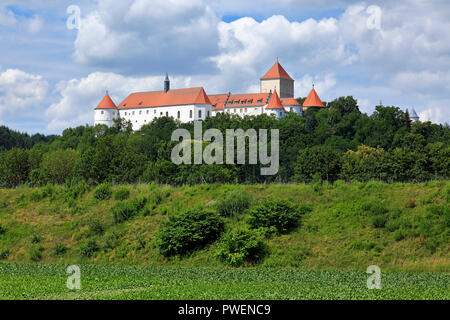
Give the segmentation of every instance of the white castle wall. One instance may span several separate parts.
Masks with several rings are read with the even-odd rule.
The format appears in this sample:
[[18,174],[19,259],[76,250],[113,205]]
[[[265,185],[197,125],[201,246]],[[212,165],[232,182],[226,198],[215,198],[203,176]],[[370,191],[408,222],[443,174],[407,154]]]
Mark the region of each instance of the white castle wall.
[[95,112],[94,117],[94,124],[96,125],[101,124],[106,125],[109,127],[113,125],[113,119],[115,119],[119,117],[119,113],[117,110],[111,109],[97,109],[93,112]]

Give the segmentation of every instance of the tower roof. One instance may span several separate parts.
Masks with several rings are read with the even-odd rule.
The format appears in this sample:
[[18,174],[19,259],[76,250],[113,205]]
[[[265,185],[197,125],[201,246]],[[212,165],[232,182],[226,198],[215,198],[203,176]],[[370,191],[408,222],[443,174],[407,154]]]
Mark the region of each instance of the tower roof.
[[261,79],[261,80],[276,79],[280,79],[280,78],[284,79],[293,80],[289,75],[284,69],[278,61],[271,67],[271,68]]
[[325,107],[322,102],[314,88],[313,88],[307,97],[303,104],[303,107],[321,107],[325,108]]
[[410,113],[411,118],[419,118],[419,117],[416,112],[414,108],[413,107],[411,114]]
[[284,110],[283,104],[282,104],[280,99],[278,95],[276,90],[275,90],[271,97],[267,106],[266,109],[282,109]]
[[106,93],[106,94],[99,104],[95,109],[117,109],[117,107],[110,97],[108,93]]

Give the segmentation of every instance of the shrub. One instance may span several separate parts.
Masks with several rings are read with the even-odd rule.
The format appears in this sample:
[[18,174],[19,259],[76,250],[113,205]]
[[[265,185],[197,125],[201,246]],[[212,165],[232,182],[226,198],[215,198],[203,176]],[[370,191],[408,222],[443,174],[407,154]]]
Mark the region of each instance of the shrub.
[[67,252],[67,248],[64,243],[57,243],[52,251],[52,255],[55,256],[59,256],[63,255]]
[[224,227],[224,223],[219,214],[213,211],[207,211],[200,208],[192,208],[184,212],[173,215],[163,225],[157,236],[157,241],[161,254],[167,256],[180,255],[204,246],[215,241],[223,231]]
[[81,198],[85,193],[89,191],[89,185],[84,181],[79,181],[79,182],[71,184],[66,190],[65,195],[66,202],[70,203],[77,199]]
[[363,211],[371,213],[373,215],[381,215],[386,214],[389,210],[383,205],[379,203],[375,202],[366,202],[361,205],[361,208]]
[[99,250],[99,247],[94,239],[90,239],[84,244],[80,247],[80,252],[82,256],[86,257],[90,257],[96,252]]
[[264,257],[267,251],[264,243],[261,234],[255,230],[240,229],[226,234],[221,241],[217,253],[218,257],[225,263],[234,267],[237,267],[254,263],[259,263]]
[[254,229],[275,227],[279,233],[284,233],[298,226],[300,216],[312,210],[306,206],[296,207],[291,202],[284,200],[266,200],[261,204],[251,209],[247,221],[250,226]]
[[127,202],[119,202],[114,205],[112,209],[115,224],[120,223],[128,220],[133,217],[137,213],[135,207],[129,203]]
[[405,204],[405,208],[415,208],[416,206],[416,200],[414,199],[409,199]]
[[6,229],[1,225],[0,226],[0,235],[2,235],[6,233]]
[[37,243],[41,242],[41,237],[39,235],[35,234],[34,234],[31,239],[31,243],[33,244],[37,244]]
[[217,210],[222,216],[227,217],[233,216],[241,213],[249,207],[252,201],[252,197],[244,191],[240,190],[235,190],[229,194],[223,199],[218,202],[217,206]]
[[384,228],[387,222],[387,217],[384,215],[377,215],[372,217],[372,223],[373,227],[378,228]]
[[97,235],[101,235],[104,233],[105,229],[104,225],[98,220],[93,220],[89,225],[89,229],[91,233]]
[[94,198],[98,199],[99,200],[109,200],[112,194],[111,188],[110,188],[109,184],[105,183],[104,183],[97,186],[94,191]]
[[129,198],[130,194],[130,190],[124,187],[120,187],[114,192],[114,196],[113,196],[115,200],[120,201],[126,200]]
[[4,249],[0,251],[0,260],[6,260],[8,257],[10,253],[10,250],[8,249]]
[[405,232],[401,229],[396,230],[393,234],[393,237],[395,241],[399,241],[403,240],[406,236]]
[[43,193],[39,190],[34,190],[30,193],[30,197],[29,195],[31,201],[36,202],[37,202],[41,201],[44,197]]
[[29,252],[29,256],[31,261],[36,262],[42,260],[42,251],[44,250],[43,248],[39,246],[40,247],[32,247]]

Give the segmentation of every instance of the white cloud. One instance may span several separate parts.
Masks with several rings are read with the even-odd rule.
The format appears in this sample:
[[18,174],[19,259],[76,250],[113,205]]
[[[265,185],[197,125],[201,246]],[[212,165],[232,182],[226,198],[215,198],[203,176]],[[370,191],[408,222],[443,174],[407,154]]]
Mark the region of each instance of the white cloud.
[[85,65],[117,71],[121,73],[145,74],[158,73],[175,70],[188,73],[198,73],[207,66],[210,70],[213,67],[206,58],[217,52],[217,31],[216,27],[218,19],[203,0],[128,0],[122,1],[100,0],[97,10],[88,14],[81,22],[75,45],[74,57],[77,62]]
[[28,112],[31,116],[33,113],[33,109],[38,108],[47,96],[49,85],[41,76],[29,74],[21,70],[15,69],[8,69],[0,74],[0,116],[10,115],[15,113]]
[[17,20],[13,12],[10,10],[1,6],[0,7],[0,26],[12,27],[12,26],[16,25],[17,21]]
[[42,18],[38,16],[35,15],[35,16],[27,21],[27,28],[29,33],[34,35],[35,34],[39,33],[42,29],[44,25],[44,22]]

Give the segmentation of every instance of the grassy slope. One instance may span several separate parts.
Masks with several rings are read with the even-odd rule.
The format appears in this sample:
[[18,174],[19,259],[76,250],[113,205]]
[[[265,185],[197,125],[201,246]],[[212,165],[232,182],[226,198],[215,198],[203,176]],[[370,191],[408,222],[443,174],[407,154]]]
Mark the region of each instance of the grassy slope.
[[[64,190],[59,187],[54,199],[45,198],[39,201],[31,201],[32,189],[0,190],[0,224],[7,230],[0,238],[0,254],[9,249],[9,255],[2,257],[9,262],[30,262],[32,251],[42,247],[42,263],[118,264],[158,266],[207,267],[220,268],[224,266],[215,258],[215,244],[182,258],[166,259],[160,256],[154,241],[154,236],[162,222],[170,212],[194,205],[213,206],[215,201],[234,188],[242,188],[253,195],[258,201],[267,197],[284,198],[297,203],[305,203],[313,206],[313,211],[303,217],[302,226],[288,235],[276,236],[267,241],[271,253],[259,267],[279,268],[364,270],[370,265],[379,265],[383,271],[420,271],[449,272],[450,266],[448,234],[448,224],[444,233],[433,234],[434,227],[446,224],[444,215],[438,216],[429,209],[438,206],[447,208],[450,195],[450,183],[434,182],[423,184],[396,184],[390,185],[372,182],[365,184],[339,184],[320,188],[304,185],[267,185],[245,186],[220,185],[187,186],[176,188],[147,185],[133,185],[128,187],[131,191],[131,198],[142,195],[151,196],[160,191],[164,197],[153,216],[139,216],[119,225],[114,225],[111,210],[114,200],[98,201],[93,198],[92,191],[86,194],[71,208],[64,199]],[[391,209],[400,208],[402,219],[409,221],[411,226],[405,239],[395,242],[393,234],[386,229],[375,229],[371,224],[371,215],[361,210],[361,204],[368,201],[379,202]],[[79,248],[89,239],[95,239],[102,249],[89,259],[81,257]],[[94,235],[89,229],[89,223],[95,219],[101,221],[107,231],[102,235]],[[69,249],[63,257],[54,257],[51,252],[57,243],[64,243]],[[227,221],[228,228],[234,228],[245,223],[244,215]],[[409,199],[416,199],[416,208],[404,208]],[[42,240],[38,243],[32,243],[33,234]],[[425,226],[428,231],[421,237]]]

